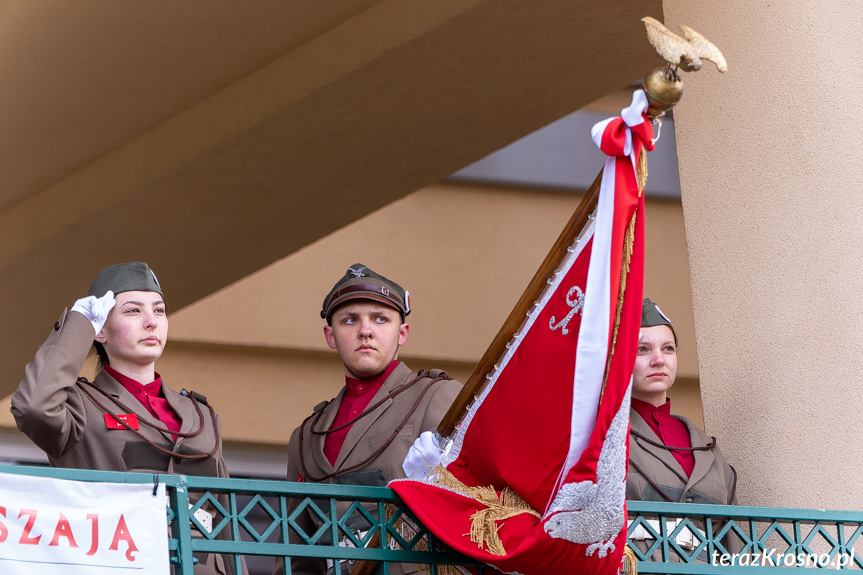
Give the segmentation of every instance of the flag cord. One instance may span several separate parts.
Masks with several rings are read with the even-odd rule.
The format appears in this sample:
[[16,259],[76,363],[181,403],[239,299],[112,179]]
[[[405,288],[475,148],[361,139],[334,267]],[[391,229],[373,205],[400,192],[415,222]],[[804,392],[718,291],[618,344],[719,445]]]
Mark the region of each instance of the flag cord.
[[[630,263],[633,250],[637,212],[637,208],[627,227],[622,252],[621,271],[611,346],[609,350],[602,386],[603,395],[606,386],[617,339],[628,276],[630,269]],[[642,149],[637,164],[636,175],[639,193],[639,198],[643,192],[647,177],[647,169],[646,154]]]

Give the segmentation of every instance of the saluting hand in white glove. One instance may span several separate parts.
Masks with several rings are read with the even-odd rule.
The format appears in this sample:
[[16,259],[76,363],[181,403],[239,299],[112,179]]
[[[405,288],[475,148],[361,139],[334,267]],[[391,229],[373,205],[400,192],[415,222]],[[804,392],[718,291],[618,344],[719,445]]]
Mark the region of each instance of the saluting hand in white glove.
[[100,333],[107,319],[110,310],[115,306],[116,302],[113,291],[109,290],[105,295],[100,298],[93,296],[89,296],[77,300],[70,311],[78,312],[85,316],[92,324],[96,334]]

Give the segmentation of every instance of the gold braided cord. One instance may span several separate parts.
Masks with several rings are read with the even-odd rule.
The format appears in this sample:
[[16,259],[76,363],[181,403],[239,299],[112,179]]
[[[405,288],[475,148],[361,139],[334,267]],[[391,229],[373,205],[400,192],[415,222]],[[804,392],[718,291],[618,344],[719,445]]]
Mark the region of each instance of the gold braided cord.
[[[627,282],[633,250],[635,227],[637,212],[637,208],[629,223],[625,234],[621,262],[621,270],[615,318],[613,326],[612,339],[602,384],[602,395],[604,393],[616,344]],[[643,149],[637,163],[637,181],[640,198],[647,178],[647,169],[646,154]]]
[[637,165],[637,169],[636,173],[639,193],[639,198],[640,198],[646,184],[648,174],[647,165],[646,152],[642,149]]
[[[464,572],[452,565],[437,565],[437,575],[463,575]],[[423,575],[431,575],[431,566],[427,564],[415,564],[417,568],[417,572]]]
[[621,575],[637,575],[638,571],[637,564],[637,559],[634,552],[628,544],[624,547],[624,554],[622,560],[622,564],[620,572]]
[[470,497],[487,507],[474,513],[471,517],[472,524],[470,533],[471,541],[476,544],[481,550],[485,548],[491,555],[502,556],[506,555],[506,551],[498,533],[499,526],[497,522],[525,513],[541,518],[541,514],[535,510],[511,488],[507,487],[498,495],[494,487],[470,487],[464,484],[442,466],[437,466],[434,471],[433,480],[439,486],[453,489]]
[[636,219],[638,214],[636,209],[629,223],[625,234],[622,252],[621,271],[616,309],[611,346],[609,352],[602,385],[602,389],[605,389],[616,344],[624,300],[625,291],[633,250],[635,227]]

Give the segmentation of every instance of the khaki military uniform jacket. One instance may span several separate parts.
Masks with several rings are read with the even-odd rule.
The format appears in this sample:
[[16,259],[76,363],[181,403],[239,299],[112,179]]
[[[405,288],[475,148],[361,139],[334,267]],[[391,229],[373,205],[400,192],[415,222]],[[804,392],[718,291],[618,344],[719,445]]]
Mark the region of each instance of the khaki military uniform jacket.
[[[626,499],[631,500],[654,501],[669,501],[650,484],[645,475],[675,502],[711,504],[736,504],[736,473],[726,462],[717,445],[710,449],[693,451],[695,463],[692,473],[688,479],[682,467],[670,451],[650,444],[631,433],[630,438],[629,468],[626,489]],[[635,410],[630,411],[630,429],[661,444],[661,439],[656,435],[649,425]],[[687,426],[692,447],[708,446],[712,439],[685,417],[674,415]],[[643,552],[653,544],[652,540],[636,542]],[[735,542],[725,541],[732,551],[738,548]],[[659,556],[654,556],[654,560],[659,560]],[[645,473],[639,472],[636,465]]]
[[[32,362],[26,366],[24,378],[11,398],[11,409],[19,429],[46,453],[52,466],[101,470],[149,472],[224,477],[229,476],[220,446],[212,456],[198,460],[179,460],[155,450],[128,430],[108,429],[103,410],[83,393],[77,378],[94,340],[93,325],[79,312],[64,312]],[[174,439],[169,433],[161,433],[142,424],[137,429],[143,436],[163,448],[186,454],[210,453],[216,443],[216,428],[222,426],[218,415],[214,420],[207,406],[200,403],[203,420],[203,431],[195,437]],[[95,377],[94,384],[122,403],[141,421],[147,421],[164,429],[163,424],[114,378],[102,371]],[[191,399],[171,389],[163,382],[162,393],[181,421],[181,433],[196,431],[201,422]],[[222,557],[201,556],[195,573],[231,573],[230,567],[226,568]],[[113,401],[96,391],[88,388],[92,395],[114,414],[124,413]]]
[[[315,417],[309,418],[293,432],[289,442],[287,477],[289,481],[311,481],[339,470],[345,470],[363,461],[384,445],[422,394],[422,399],[398,434],[382,453],[355,471],[381,470],[386,481],[405,477],[402,464],[415,439],[423,432],[435,430],[460,390],[462,385],[454,380],[441,380],[432,384],[423,395],[423,390],[428,387],[432,377],[425,377],[406,391],[388,400],[352,425],[333,466],[322,452],[326,436],[312,434],[310,429]],[[393,391],[417,377],[404,363],[400,363],[391,373],[368,405],[367,411]],[[320,414],[315,430],[330,430],[346,391],[344,387],[334,400],[320,404],[314,408],[315,415]],[[295,559],[292,563],[292,574],[298,575],[327,573],[325,561],[316,559]],[[309,536],[318,530],[314,523],[318,519],[306,511],[296,522]],[[390,564],[390,573],[394,575],[417,572],[416,566],[408,564]],[[303,500],[294,499],[289,502],[289,511],[297,507]],[[303,434],[303,462],[300,461],[300,430]],[[339,505],[340,512],[345,513],[349,504]],[[276,573],[282,573],[281,564],[277,562]],[[326,479],[331,484],[335,479]]]
[[[695,463],[692,475],[688,478],[679,463],[668,450],[648,444],[631,433],[630,438],[630,461],[626,493],[627,499],[650,501],[668,501],[647,480],[632,463],[640,468],[668,495],[676,502],[715,504],[735,504],[736,474],[726,462],[717,445],[713,449],[693,451]],[[708,446],[712,439],[685,417],[674,416],[687,426],[692,447]],[[662,441],[635,410],[631,408],[630,429],[657,442]]]

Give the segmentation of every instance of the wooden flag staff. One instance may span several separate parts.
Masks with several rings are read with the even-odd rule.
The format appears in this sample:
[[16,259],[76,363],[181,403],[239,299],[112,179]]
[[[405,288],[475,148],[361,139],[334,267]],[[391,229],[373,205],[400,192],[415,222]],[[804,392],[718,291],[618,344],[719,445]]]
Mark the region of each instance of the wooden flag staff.
[[[473,401],[482,391],[488,380],[485,376],[492,372],[496,363],[506,351],[506,347],[547,285],[547,280],[554,272],[572,245],[589,223],[589,218],[596,208],[602,175],[600,171],[563,230],[480,361],[473,371],[436,430],[441,447],[445,445],[455,433]],[[372,575],[376,565],[374,561],[360,561],[352,571],[351,575]],[[379,530],[366,547],[374,548],[380,546]]]
[[590,216],[596,209],[602,175],[601,171],[579,204],[565,227],[491,343],[439,425],[437,431],[438,438],[442,447],[454,435],[471,404],[482,392],[484,387],[488,381],[487,376],[495,369],[495,363],[503,357],[507,346],[546,287],[549,279],[563,260],[568,250],[588,224]]
[[[567,251],[588,225],[597,205],[603,172],[600,171],[514,307],[469,377],[467,381],[436,429],[437,438],[442,449],[450,442],[473,402],[482,392],[496,364],[503,356],[509,343],[526,318],[529,311],[533,308],[548,284],[548,280],[564,259]],[[644,86],[651,109],[647,113],[652,119],[673,106],[676,100],[671,105],[655,100]],[[359,561],[351,572],[352,575],[372,575],[377,564],[375,561]],[[380,532],[376,532],[366,547],[380,548]],[[657,69],[652,76],[664,77],[664,69]]]

